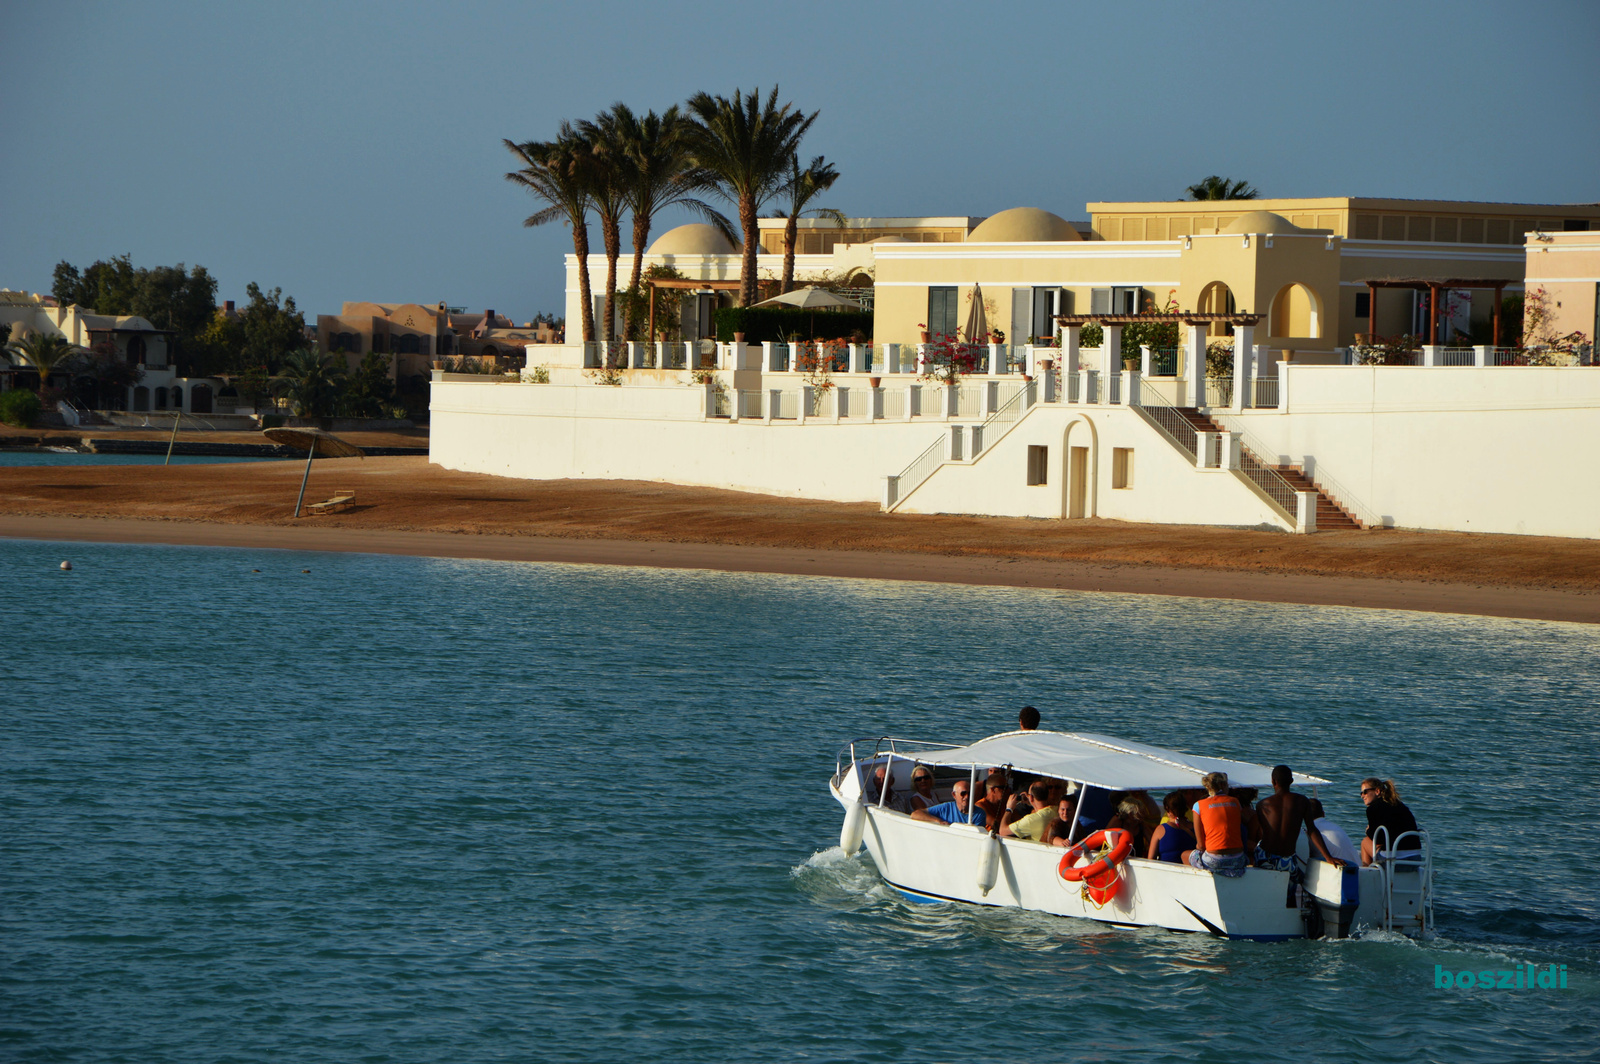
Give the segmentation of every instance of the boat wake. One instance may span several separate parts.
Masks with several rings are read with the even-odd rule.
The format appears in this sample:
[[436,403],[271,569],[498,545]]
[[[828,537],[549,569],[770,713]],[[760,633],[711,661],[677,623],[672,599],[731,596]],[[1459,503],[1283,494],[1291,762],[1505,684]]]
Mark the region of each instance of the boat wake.
[[853,856],[846,855],[840,847],[835,846],[814,853],[805,861],[791,869],[791,874],[800,890],[814,901],[836,909],[855,910],[895,901],[896,895],[880,876],[864,850]]

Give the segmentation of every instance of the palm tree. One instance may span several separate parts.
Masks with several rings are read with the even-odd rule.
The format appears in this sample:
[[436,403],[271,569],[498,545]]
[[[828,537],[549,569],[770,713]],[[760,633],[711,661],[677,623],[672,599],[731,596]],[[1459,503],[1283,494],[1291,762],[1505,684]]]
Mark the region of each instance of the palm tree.
[[42,397],[48,386],[48,379],[55,372],[66,369],[83,354],[82,350],[69,342],[61,335],[32,332],[20,339],[12,341],[5,345],[7,350],[15,354],[37,370],[40,378],[38,391]]
[[620,221],[628,206],[625,190],[628,164],[626,146],[617,126],[602,115],[600,123],[585,121],[578,123],[577,134],[589,155],[588,188],[591,203],[599,219],[607,265],[603,324],[600,339],[607,341],[613,340],[616,314],[617,266],[620,256]]
[[1196,201],[1223,200],[1249,200],[1258,198],[1259,192],[1244,180],[1234,181],[1212,174],[1195,185],[1189,186],[1187,190],[1190,199]]
[[346,361],[342,355],[301,348],[287,355],[280,373],[271,379],[269,387],[273,394],[289,398],[296,416],[313,417],[332,416],[336,411],[348,373]]
[[504,145],[524,165],[522,169],[506,174],[508,180],[525,188],[548,205],[524,220],[524,227],[533,227],[559,220],[564,220],[571,230],[578,267],[581,308],[582,338],[586,343],[595,339],[593,305],[588,267],[589,245],[587,215],[592,206],[591,185],[592,155],[568,123],[563,123],[557,141],[516,143],[506,139]]
[[732,99],[697,92],[686,105],[694,120],[689,132],[691,152],[696,164],[715,176],[719,193],[737,206],[743,241],[740,295],[741,305],[750,306],[756,298],[757,213],[762,204],[782,189],[785,175],[802,139],[820,112],[805,115],[788,104],[777,106],[778,89],[775,85],[763,104],[758,88],[747,96],[737,89]]
[[620,101],[591,124],[586,122],[582,128],[592,140],[616,146],[622,153],[624,198],[632,219],[633,256],[629,287],[638,288],[643,278],[643,259],[656,213],[670,206],[685,206],[735,241],[730,221],[709,205],[694,197],[694,193],[715,187],[715,178],[693,165],[688,142],[688,121],[676,104],[658,116],[653,110],[640,117]]
[[791,201],[784,234],[784,252],[780,292],[788,293],[793,287],[794,263],[798,219],[805,213],[827,216],[843,229],[849,223],[843,213],[831,208],[806,209],[809,202],[833,186],[839,175],[836,169],[821,156],[814,157],[806,169],[800,169],[797,155],[791,155],[788,176],[783,189]]

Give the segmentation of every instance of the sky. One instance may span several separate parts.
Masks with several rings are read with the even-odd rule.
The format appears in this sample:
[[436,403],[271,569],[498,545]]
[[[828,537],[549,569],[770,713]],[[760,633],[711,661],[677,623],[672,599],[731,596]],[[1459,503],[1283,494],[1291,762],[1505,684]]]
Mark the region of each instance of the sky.
[[[520,322],[563,307],[563,257],[573,246],[564,226],[521,227],[539,204],[503,178],[512,165],[501,140],[550,139],[562,120],[589,118],[618,101],[659,111],[696,93],[781,86],[780,98],[820,114],[801,152],[828,157],[842,176],[820,203],[855,216],[981,216],[1024,205],[1083,220],[1087,201],[1176,199],[1209,173],[1250,181],[1266,196],[1368,196],[1560,203],[1600,201],[1600,2],[1179,3],[704,3],[689,5],[506,3],[111,2],[0,0],[6,45],[0,64],[0,287],[48,292],[53,266],[130,254],[136,266],[204,264],[219,281],[218,299],[244,301],[247,282],[282,288],[310,318],[359,299],[492,308]],[[656,220],[655,233],[693,219],[669,212]]]

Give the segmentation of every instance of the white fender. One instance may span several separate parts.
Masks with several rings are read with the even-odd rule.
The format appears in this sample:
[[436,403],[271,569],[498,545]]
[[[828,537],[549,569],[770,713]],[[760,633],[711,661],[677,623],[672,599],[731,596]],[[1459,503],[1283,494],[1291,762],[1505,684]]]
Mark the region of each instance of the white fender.
[[864,805],[858,801],[848,804],[840,834],[840,847],[847,856],[855,854],[860,847],[863,833],[866,814]]
[[997,837],[986,833],[980,853],[976,881],[983,894],[987,895],[997,882],[1001,847]]

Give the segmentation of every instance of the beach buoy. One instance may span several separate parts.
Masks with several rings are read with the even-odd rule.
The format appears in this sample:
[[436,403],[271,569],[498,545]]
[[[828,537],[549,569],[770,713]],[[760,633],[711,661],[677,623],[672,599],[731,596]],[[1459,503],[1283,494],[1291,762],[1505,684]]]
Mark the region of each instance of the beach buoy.
[[859,801],[852,804],[847,808],[840,835],[840,847],[847,856],[855,854],[860,847],[864,828],[865,808]]
[[997,882],[1000,851],[1001,847],[998,838],[992,834],[987,834],[981,851],[977,873],[977,884],[985,897]]
[[60,564],[60,569],[64,571],[71,571],[73,567],[70,561],[64,559]]
[[309,574],[311,570],[307,569],[302,569],[301,572],[303,574]]

